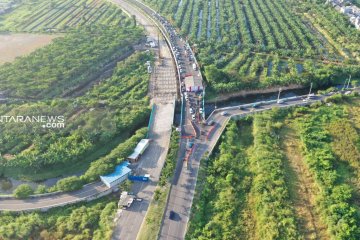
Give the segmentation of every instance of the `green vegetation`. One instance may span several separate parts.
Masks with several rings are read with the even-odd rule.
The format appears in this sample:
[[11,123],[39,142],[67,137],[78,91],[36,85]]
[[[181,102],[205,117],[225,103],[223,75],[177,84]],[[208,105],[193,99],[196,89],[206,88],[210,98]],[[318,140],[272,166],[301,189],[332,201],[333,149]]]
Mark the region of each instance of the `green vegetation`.
[[360,70],[358,63],[360,56],[358,45],[360,41],[360,32],[350,24],[348,19],[329,5],[325,5],[323,0],[308,1],[282,0],[277,1],[267,0],[245,0],[241,1],[227,0],[212,0],[208,1],[184,0],[173,1],[155,0],[145,0],[145,2],[164,15],[173,25],[177,27],[182,35],[187,36],[192,44],[204,71],[208,86],[208,90],[218,93],[225,93],[239,90],[259,88],[266,88],[272,86],[296,84],[297,85],[306,85],[313,81],[317,87],[341,81],[350,73],[354,77],[360,77]]
[[[91,162],[108,153],[116,146],[134,133],[136,129],[146,124],[150,112],[147,95],[148,81],[148,76],[145,62],[151,60],[152,56],[147,53],[137,53],[126,60],[118,63],[114,71],[113,76],[102,81],[91,89],[83,96],[72,99],[59,99],[34,103],[6,105],[2,107],[7,115],[38,116],[64,116],[66,120],[64,128],[51,131],[42,128],[40,124],[28,124],[12,122],[0,125],[1,132],[0,139],[0,148],[1,156],[13,156],[10,158],[0,157],[0,164],[2,172],[7,176],[27,177],[40,179],[44,177],[49,177],[59,175],[58,168],[64,173],[68,170],[71,172],[85,170]],[[76,168],[70,164],[75,164]]]
[[72,0],[55,0],[51,1],[41,0],[24,0],[15,8],[7,14],[1,15],[0,20],[0,31],[35,32],[61,32],[71,30],[75,28],[84,27],[95,25],[112,26],[124,26],[132,24],[130,18],[127,18],[123,12],[112,4],[106,1],[88,0],[82,0],[78,1]]
[[14,194],[15,197],[21,199],[29,197],[30,195],[34,193],[34,190],[27,184],[22,184],[20,185],[15,189]]
[[110,239],[112,232],[113,218],[116,211],[116,198],[108,197],[91,203],[79,204],[63,208],[57,208],[45,213],[23,213],[18,215],[11,213],[0,213],[0,220],[1,224],[0,229],[0,238],[6,240],[39,239],[98,239],[96,240]]
[[[277,109],[256,115],[252,118],[230,122],[218,148],[210,159],[202,163],[199,179],[201,187],[197,187],[187,239],[298,239],[308,238],[359,239],[360,205],[358,201],[360,181],[359,149],[360,135],[360,99],[354,94],[341,97],[332,97],[328,104],[317,103],[309,107],[300,107],[289,109]],[[287,159],[290,154],[298,154],[291,159]],[[288,150],[295,146],[299,151]],[[300,191],[291,188],[305,188]],[[296,204],[310,204],[302,207]],[[302,145],[292,146],[295,142]],[[302,186],[295,186],[296,182]]]
[[138,240],[146,240],[157,239],[160,231],[162,220],[164,215],[168,197],[170,190],[171,181],[174,173],[178,157],[180,133],[173,128],[169,148],[163,168],[161,172],[160,180],[156,189],[154,192],[154,196],[151,202],[146,215],[143,223],[139,231],[138,236]]
[[305,160],[315,177],[316,183],[318,184],[320,191],[318,198],[319,208],[322,212],[326,222],[332,235],[338,239],[359,239],[360,233],[358,226],[359,222],[355,207],[351,206],[352,190],[350,186],[340,181],[340,176],[336,166],[338,160],[335,155],[331,146],[331,137],[328,131],[324,129],[324,125],[337,118],[344,118],[344,110],[336,106],[332,108],[321,108],[298,120],[298,124],[301,140],[304,147],[304,152]]
[[11,63],[5,64],[0,67],[0,76],[1,80],[0,91],[6,91],[8,96],[25,99],[47,99],[61,96],[65,96],[75,90],[80,90],[79,87],[84,86],[88,83],[97,79],[103,71],[109,68],[109,64],[113,63],[129,55],[134,51],[132,45],[140,41],[142,34],[141,29],[127,28],[103,28],[97,27],[90,29],[83,29],[67,35],[61,38],[55,39],[53,43],[32,53],[28,56],[20,58]]

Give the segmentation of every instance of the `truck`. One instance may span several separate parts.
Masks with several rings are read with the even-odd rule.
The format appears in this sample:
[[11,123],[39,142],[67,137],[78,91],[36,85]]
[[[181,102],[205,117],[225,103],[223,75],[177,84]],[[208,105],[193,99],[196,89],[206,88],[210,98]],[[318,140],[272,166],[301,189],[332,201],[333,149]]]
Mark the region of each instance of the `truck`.
[[258,103],[254,103],[252,106],[253,108],[257,108],[257,107],[261,106],[261,102],[256,102]]
[[128,178],[129,180],[134,181],[148,182],[150,178],[150,175],[148,174],[146,174],[142,176],[129,175]]
[[193,63],[192,66],[193,66],[193,70],[196,71],[197,70],[197,66],[196,63]]
[[194,143],[194,139],[189,139],[187,143],[187,149],[191,149],[193,147]]

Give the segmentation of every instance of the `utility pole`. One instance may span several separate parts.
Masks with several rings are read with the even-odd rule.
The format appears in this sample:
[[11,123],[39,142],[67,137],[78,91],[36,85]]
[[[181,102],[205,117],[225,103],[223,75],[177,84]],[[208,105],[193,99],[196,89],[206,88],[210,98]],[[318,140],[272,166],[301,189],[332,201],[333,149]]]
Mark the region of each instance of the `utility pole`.
[[280,101],[280,94],[282,90],[282,88],[279,88],[278,96],[277,99],[277,103],[281,102]]
[[310,88],[308,96],[309,99],[311,94],[313,83],[311,82]]
[[349,78],[346,89],[348,89],[350,84],[351,79],[351,75],[349,75]]
[[[161,59],[162,59],[160,46],[159,33],[157,36],[158,47],[158,51],[159,57],[160,62],[162,62]],[[162,63],[160,64],[162,65]]]

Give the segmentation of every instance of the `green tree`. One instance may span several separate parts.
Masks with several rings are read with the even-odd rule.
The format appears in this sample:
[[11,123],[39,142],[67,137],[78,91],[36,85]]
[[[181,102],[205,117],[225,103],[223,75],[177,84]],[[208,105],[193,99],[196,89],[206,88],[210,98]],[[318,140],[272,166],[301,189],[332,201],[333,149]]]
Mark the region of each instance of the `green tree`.
[[29,197],[30,195],[34,193],[34,191],[31,187],[30,185],[26,184],[22,184],[20,185],[16,188],[14,192],[14,196],[17,198],[22,199]]

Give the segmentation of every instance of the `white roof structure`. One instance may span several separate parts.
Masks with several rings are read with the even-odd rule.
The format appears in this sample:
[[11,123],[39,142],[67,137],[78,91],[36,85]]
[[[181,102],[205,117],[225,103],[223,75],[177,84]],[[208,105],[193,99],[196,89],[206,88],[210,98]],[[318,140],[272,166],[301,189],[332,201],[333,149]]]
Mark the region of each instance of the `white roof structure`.
[[185,81],[186,90],[190,92],[194,92],[203,90],[203,88],[201,78],[190,75],[191,76],[186,76],[184,81]]
[[134,148],[134,152],[128,157],[128,159],[135,160],[139,158],[142,153],[143,155],[143,153],[149,145],[150,141],[150,139],[142,139],[137,145],[135,149]]

